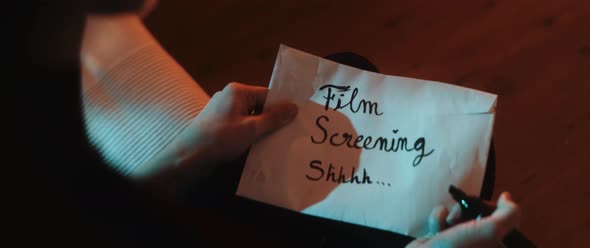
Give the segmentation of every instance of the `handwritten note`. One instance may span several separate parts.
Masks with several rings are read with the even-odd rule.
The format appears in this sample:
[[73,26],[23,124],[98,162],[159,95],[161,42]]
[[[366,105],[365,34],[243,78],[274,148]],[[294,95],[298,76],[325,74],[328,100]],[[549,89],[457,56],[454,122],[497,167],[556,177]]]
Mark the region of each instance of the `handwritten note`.
[[434,206],[441,204],[450,206],[454,203],[447,192],[448,186],[453,183],[471,194],[479,194],[482,184],[493,126],[496,96],[488,93],[442,83],[380,74],[361,70],[320,58],[282,45],[279,50],[269,88],[266,106],[282,100],[289,100],[299,105],[299,114],[293,123],[260,141],[251,148],[238,189],[238,195],[307,214],[415,236],[425,235],[427,231],[427,217]]

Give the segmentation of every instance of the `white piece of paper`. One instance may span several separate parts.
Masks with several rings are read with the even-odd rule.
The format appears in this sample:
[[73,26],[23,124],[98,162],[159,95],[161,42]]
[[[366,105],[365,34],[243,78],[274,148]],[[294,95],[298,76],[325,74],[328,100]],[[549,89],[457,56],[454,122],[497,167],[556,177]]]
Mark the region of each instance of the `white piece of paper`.
[[311,215],[372,227],[417,237],[427,234],[427,218],[434,206],[442,204],[451,206],[454,202],[447,191],[450,183],[473,195],[479,195],[482,185],[493,127],[496,99],[496,95],[462,87],[437,82],[379,74],[343,65],[281,45],[276,61],[265,106],[286,100],[296,103],[300,112],[292,123],[260,141],[251,148],[236,195]]

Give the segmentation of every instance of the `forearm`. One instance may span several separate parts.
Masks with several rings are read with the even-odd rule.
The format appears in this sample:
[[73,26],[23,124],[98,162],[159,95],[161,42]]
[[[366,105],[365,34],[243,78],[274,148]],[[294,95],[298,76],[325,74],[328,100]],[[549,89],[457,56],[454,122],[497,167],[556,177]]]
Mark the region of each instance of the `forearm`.
[[146,28],[137,14],[133,13],[120,13],[109,15],[90,15],[87,17],[84,35],[82,44],[81,57],[82,66],[87,69],[91,76],[95,78],[101,78],[107,71],[111,67],[125,57],[126,55],[135,50],[150,44],[159,44]]
[[149,177],[173,163],[169,155],[162,155],[169,147],[174,145],[178,137],[208,102],[209,97],[190,76],[159,44],[143,24],[140,18],[134,14],[121,14],[105,16],[96,15],[88,17],[81,54],[83,73],[83,83],[84,113],[87,132],[90,139],[108,163],[124,174],[138,178]]

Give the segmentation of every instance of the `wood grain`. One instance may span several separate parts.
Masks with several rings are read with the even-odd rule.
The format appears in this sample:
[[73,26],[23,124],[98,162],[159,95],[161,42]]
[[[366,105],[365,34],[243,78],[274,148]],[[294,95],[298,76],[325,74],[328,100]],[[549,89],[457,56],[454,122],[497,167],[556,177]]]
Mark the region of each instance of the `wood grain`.
[[351,51],[364,55],[373,61],[383,73],[446,82],[495,93],[499,98],[494,134],[497,157],[495,196],[504,191],[510,191],[523,208],[523,217],[520,229],[541,247],[590,247],[590,177],[589,144],[590,134],[590,2],[582,0],[562,1],[521,0],[517,1],[478,1],[468,0],[446,1],[311,1],[246,1],[230,0],[208,1],[176,1],[164,0],[146,22],[155,35],[170,52],[203,87],[210,94],[223,88],[227,82],[235,81],[264,86],[268,84],[278,46],[282,43],[321,56],[340,51]]

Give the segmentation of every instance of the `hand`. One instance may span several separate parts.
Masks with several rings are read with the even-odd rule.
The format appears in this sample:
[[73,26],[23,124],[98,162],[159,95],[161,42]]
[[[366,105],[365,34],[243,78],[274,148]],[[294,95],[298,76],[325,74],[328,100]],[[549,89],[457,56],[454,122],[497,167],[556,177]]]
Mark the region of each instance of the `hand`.
[[156,179],[161,186],[180,190],[187,183],[207,175],[217,165],[237,159],[246,152],[249,147],[261,138],[291,122],[297,114],[297,108],[295,104],[289,103],[281,103],[269,106],[259,114],[253,116],[251,112],[260,111],[265,101],[268,89],[264,87],[250,86],[237,83],[230,83],[221,91],[214,94],[210,101],[200,114],[180,133],[175,141],[163,151],[152,163],[157,163],[156,167],[165,167],[166,170],[156,175]]
[[429,218],[430,237],[417,239],[406,246],[408,248],[445,247],[499,247],[504,236],[516,227],[520,217],[520,213],[518,205],[513,202],[509,193],[505,192],[500,195],[495,211],[489,216],[476,220],[472,220],[460,223],[460,208],[457,203],[450,211],[446,208],[442,206],[434,208]]
[[282,103],[270,106],[260,114],[252,115],[253,112],[260,112],[265,101],[268,89],[264,87],[250,86],[237,83],[230,83],[221,91],[214,94],[204,110],[199,114],[191,125],[187,128],[188,132],[184,133],[182,138],[183,142],[181,149],[184,151],[178,156],[186,161],[182,164],[193,164],[192,155],[196,149],[203,154],[199,158],[210,164],[217,164],[233,160],[237,158],[259,139],[291,122],[297,114],[297,105],[290,103]]

